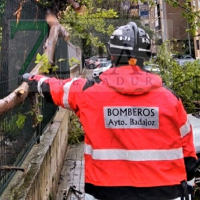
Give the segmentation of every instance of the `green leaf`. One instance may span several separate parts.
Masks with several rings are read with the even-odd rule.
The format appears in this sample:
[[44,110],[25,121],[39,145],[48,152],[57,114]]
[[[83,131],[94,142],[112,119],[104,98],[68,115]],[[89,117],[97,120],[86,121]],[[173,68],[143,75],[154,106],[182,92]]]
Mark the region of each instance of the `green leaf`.
[[56,64],[56,66],[52,67],[52,71],[55,72],[57,72],[55,71],[59,68]]
[[38,115],[37,117],[37,121],[40,122],[43,120],[43,115]]
[[36,60],[41,60],[42,58],[42,56],[38,53],[36,57]]
[[60,62],[67,60],[62,58],[57,61]]
[[20,114],[19,113],[18,118],[16,122],[17,127],[20,129],[22,129],[24,127],[25,119],[26,121],[26,116],[22,114]]
[[76,64],[80,64],[80,61],[74,57],[73,56],[70,60],[69,58],[69,63],[70,67],[71,67]]

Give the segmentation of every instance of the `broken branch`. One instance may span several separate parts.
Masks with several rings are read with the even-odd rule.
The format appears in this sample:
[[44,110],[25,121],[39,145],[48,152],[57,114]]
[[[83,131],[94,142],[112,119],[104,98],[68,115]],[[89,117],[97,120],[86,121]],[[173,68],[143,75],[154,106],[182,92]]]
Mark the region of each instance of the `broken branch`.
[[[66,41],[69,37],[68,33],[65,29],[59,22],[56,16],[50,12],[47,12],[46,19],[47,22],[50,27],[50,31],[49,36],[46,41],[44,48],[44,54],[46,54],[48,58],[51,65],[54,65],[54,59],[55,49],[58,38],[59,35],[63,37]],[[0,99],[0,116],[7,112],[11,110],[15,107],[24,102],[25,99],[28,95],[28,91],[29,87],[27,83],[23,82],[20,86],[6,97],[2,99]],[[30,73],[30,74],[35,75],[40,73],[39,71],[42,65],[42,63],[38,63],[33,69]],[[36,100],[32,102],[38,102],[38,100]],[[36,96],[36,94],[34,98],[38,98]],[[33,98],[33,97],[34,96],[30,97]]]
[[21,167],[9,166],[2,166],[1,165],[0,170],[9,170],[7,171],[15,170],[19,171],[26,172],[26,169]]

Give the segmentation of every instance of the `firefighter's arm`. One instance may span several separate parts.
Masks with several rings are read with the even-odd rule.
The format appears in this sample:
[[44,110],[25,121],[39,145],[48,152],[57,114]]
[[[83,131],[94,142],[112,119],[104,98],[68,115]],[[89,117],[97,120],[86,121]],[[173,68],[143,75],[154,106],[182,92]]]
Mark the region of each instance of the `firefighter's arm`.
[[185,166],[187,174],[187,181],[194,179],[195,173],[195,168],[197,160],[196,152],[195,150],[193,138],[193,132],[192,127],[188,119],[187,113],[186,112],[180,99],[179,102],[178,114],[179,118],[179,124],[181,136],[181,140],[182,144],[184,158]]
[[82,86],[81,84],[85,81],[82,79],[75,78],[63,79],[49,78],[49,77],[42,75],[35,75],[33,76],[29,74],[25,74],[22,76],[22,80],[27,82],[29,85],[29,91],[32,92],[36,92],[40,94],[42,96],[49,102],[53,103],[58,106],[72,110],[76,111],[78,109],[77,106],[77,94],[82,91],[81,90]]

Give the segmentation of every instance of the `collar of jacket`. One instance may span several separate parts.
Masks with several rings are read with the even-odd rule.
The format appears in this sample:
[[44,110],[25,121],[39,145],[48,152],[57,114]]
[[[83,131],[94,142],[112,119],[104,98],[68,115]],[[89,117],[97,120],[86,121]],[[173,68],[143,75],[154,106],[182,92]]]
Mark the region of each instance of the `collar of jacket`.
[[160,76],[146,71],[142,71],[139,66],[135,65],[134,66],[129,65],[125,66],[111,68],[102,73],[99,78],[102,80],[101,83],[102,84],[112,88],[118,92],[123,94],[130,95],[138,95],[146,93],[157,88],[162,87],[162,80]]

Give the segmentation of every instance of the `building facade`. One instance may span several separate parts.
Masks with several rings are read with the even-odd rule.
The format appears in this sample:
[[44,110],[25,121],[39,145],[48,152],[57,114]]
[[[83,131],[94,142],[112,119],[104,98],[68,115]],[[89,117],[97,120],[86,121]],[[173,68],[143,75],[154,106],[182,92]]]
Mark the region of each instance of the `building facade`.
[[[196,59],[200,59],[200,29],[199,27],[196,31],[194,39],[194,45],[195,57]],[[191,4],[193,8],[194,11],[199,11],[200,9],[200,0],[191,0]],[[199,20],[198,18],[197,20]]]
[[[186,53],[192,54],[191,47],[191,38],[190,34],[185,31],[189,28],[189,26],[186,19],[182,16],[181,8],[179,7],[173,7],[165,2],[164,0],[155,0],[155,5],[150,7],[149,10],[149,18],[151,31],[152,29],[154,33],[154,41],[155,45],[158,45],[167,40],[174,44],[174,50],[180,53]],[[179,0],[180,4],[184,3],[184,0]]]
[[[174,50],[181,54],[187,53],[192,55],[196,57],[200,57],[200,46],[199,42],[200,36],[194,38],[194,43],[192,36],[186,31],[189,27],[189,25],[186,18],[183,17],[182,12],[180,7],[174,7],[168,4],[163,0],[154,0],[154,5],[149,5],[148,2],[141,3],[140,1],[136,2],[125,1],[124,5],[129,11],[130,17],[140,17],[141,22],[144,26],[148,26],[153,31],[152,46],[152,53],[156,55],[156,47],[166,41],[170,41],[174,48]],[[191,0],[193,5],[196,7],[194,8],[200,10],[200,0]],[[179,0],[178,2],[182,5],[186,0]],[[198,30],[196,35],[200,34],[200,30]],[[195,55],[193,55],[194,53],[195,51]]]

